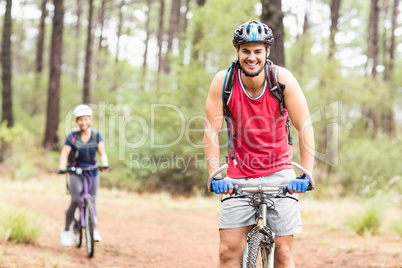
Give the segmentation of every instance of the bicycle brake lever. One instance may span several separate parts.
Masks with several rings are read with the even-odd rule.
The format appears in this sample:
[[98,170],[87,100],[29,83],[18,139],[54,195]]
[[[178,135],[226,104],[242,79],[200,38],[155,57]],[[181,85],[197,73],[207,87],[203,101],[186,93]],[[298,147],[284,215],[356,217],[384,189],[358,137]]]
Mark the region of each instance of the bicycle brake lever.
[[233,192],[234,195],[240,195],[242,193],[241,189],[238,185],[234,185]]
[[286,195],[288,192],[288,186],[283,186],[282,189],[279,190],[279,194],[285,196],[286,196]]

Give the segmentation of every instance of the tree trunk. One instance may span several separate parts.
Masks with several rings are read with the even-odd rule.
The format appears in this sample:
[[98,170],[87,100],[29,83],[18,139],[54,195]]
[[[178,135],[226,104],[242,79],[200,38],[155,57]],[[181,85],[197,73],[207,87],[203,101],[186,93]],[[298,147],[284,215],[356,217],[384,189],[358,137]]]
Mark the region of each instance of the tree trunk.
[[[14,124],[12,108],[12,72],[11,45],[12,23],[11,11],[12,9],[12,0],[6,0],[6,8],[4,17],[3,32],[1,47],[1,55],[2,77],[2,117],[1,122],[7,121],[7,127],[11,128]],[[10,143],[8,143],[1,139],[0,142],[0,162],[2,162],[8,158],[12,155],[12,148]]]
[[198,5],[202,7],[203,6],[205,5],[206,0],[198,0],[196,1]]
[[63,0],[54,0],[54,15],[53,22],[52,39],[50,55],[50,72],[48,96],[47,112],[45,136],[44,139],[43,146],[46,151],[54,150],[58,149],[58,142],[57,131],[59,123],[60,94],[60,84],[62,60],[62,44],[64,11]]
[[385,81],[389,81],[391,79],[394,67],[395,55],[395,49],[396,45],[395,38],[395,32],[398,26],[397,23],[398,12],[399,0],[394,0],[393,7],[392,17],[391,36],[390,44],[389,49],[389,62],[387,67],[386,65],[385,76]]
[[162,50],[164,35],[164,22],[165,4],[165,0],[160,0],[160,6],[159,23],[158,42],[158,77],[161,70],[164,70],[164,56]]
[[150,29],[150,23],[151,19],[150,18],[150,14],[151,4],[152,0],[147,0],[147,5],[148,9],[146,13],[147,18],[145,24],[146,38],[144,42],[145,46],[144,54],[143,59],[144,57],[143,63],[142,72],[142,76],[143,82],[142,80],[142,85],[145,86],[146,77],[147,63],[148,49],[149,43],[149,39],[151,34]]
[[3,32],[1,48],[1,54],[2,76],[2,122],[7,121],[7,127],[12,127],[14,124],[12,108],[12,78],[11,45],[12,23],[11,11],[12,9],[12,0],[6,0],[6,9],[4,19]]
[[204,30],[202,22],[195,22],[194,25],[194,31],[192,43],[191,58],[191,60],[198,61],[200,56],[200,49],[197,45],[202,39],[204,36]]
[[[386,65],[384,77],[384,81],[389,82],[393,81],[394,62],[395,60],[395,46],[396,48],[395,39],[395,34],[397,26],[398,8],[399,4],[399,0],[394,0],[393,2],[391,30],[391,34],[389,47],[388,52],[388,61]],[[395,98],[396,92],[395,87],[391,84],[389,87],[390,92],[389,97],[390,104],[385,107],[388,107],[384,115],[383,122],[383,127],[385,134],[391,137],[395,137],[395,129],[394,114],[393,109]]]
[[[35,72],[34,88],[40,91],[42,87],[43,57],[44,50],[45,34],[45,21],[48,14],[46,7],[48,0],[42,0],[40,5],[41,11],[41,15],[40,22],[38,30],[38,36],[36,44]],[[32,108],[30,112],[32,116],[36,114],[40,111],[42,111],[43,105],[42,98],[38,97],[31,101],[32,105]]]
[[119,17],[117,33],[117,41],[116,52],[116,56],[115,60],[117,63],[119,59],[119,55],[120,39],[122,30],[123,20],[123,8],[125,4],[125,0],[122,0],[120,5],[119,12]]
[[[378,4],[378,0],[371,0],[371,4],[369,21],[368,36],[367,61],[366,70],[366,74],[371,76],[373,80],[374,85],[378,83],[377,78],[377,72],[376,68],[378,64],[378,56],[379,48],[378,50],[379,37],[378,28],[380,9]],[[374,109],[369,109],[368,113],[369,119],[372,123],[373,134],[372,137],[376,139],[380,125],[381,111]]]
[[100,25],[100,33],[98,46],[98,50],[99,52],[102,50],[103,46],[103,44],[102,44],[104,40],[103,34],[104,28],[105,18],[106,0],[102,0],[101,6],[99,10],[98,17],[98,22]]
[[181,28],[180,26],[179,36],[180,42],[179,44],[180,56],[183,60],[184,58],[184,52],[186,45],[186,38],[185,38],[187,30],[188,25],[188,21],[187,17],[189,10],[190,6],[189,5],[190,0],[184,0],[185,2],[185,12],[183,12],[181,13],[180,24]]
[[378,30],[379,17],[380,9],[378,5],[378,0],[371,0],[371,8],[369,21],[368,34],[368,39],[367,58],[368,58],[366,71],[368,75],[371,75],[376,81],[377,73],[376,68],[378,64],[378,41],[379,37]]
[[81,33],[81,26],[82,4],[81,0],[77,0],[77,7],[76,11],[77,21],[75,27],[75,39],[76,37],[75,48],[74,62],[75,70],[75,79],[78,83],[80,79],[79,75],[80,65],[80,58],[79,56],[81,51],[81,47],[80,46],[81,42],[79,42]]
[[170,68],[169,55],[171,54],[173,42],[174,39],[177,38],[180,20],[180,10],[181,0],[173,0],[172,2],[170,18],[170,25],[168,35],[168,39],[167,50],[166,55],[167,55],[166,59],[166,63],[164,66],[164,70],[165,74],[170,72]]
[[[386,68],[388,65],[388,50],[389,44],[388,35],[388,31],[385,27],[381,32],[381,36],[380,34],[379,39],[382,42],[381,47],[382,45],[381,53],[381,57],[379,60],[382,64]],[[379,21],[391,21],[391,20],[388,16],[389,4],[389,0],[382,0],[381,3],[381,11],[379,15]],[[384,74],[384,79],[386,82],[386,72],[387,70],[385,69]]]
[[261,22],[266,24],[272,29],[274,37],[274,43],[271,48],[271,51],[269,57],[274,63],[280,66],[285,66],[284,45],[284,34],[283,19],[284,15],[281,9],[281,0],[261,0],[262,6]]
[[[306,0],[304,14],[303,26],[303,30],[301,34],[300,35],[298,34],[296,38],[296,42],[298,43],[298,52],[295,56],[292,61],[293,66],[305,66],[305,59],[310,53],[311,46],[308,44],[309,38],[309,27],[310,29],[309,21],[311,6],[311,0]],[[294,75],[297,77],[303,77],[304,75],[305,68],[294,68],[296,69],[292,70]]]
[[93,5],[93,0],[89,0],[89,9],[88,22],[87,35],[86,54],[85,65],[84,82],[83,103],[87,103],[86,104],[90,103],[90,90],[91,86],[92,66],[92,52],[93,42],[92,27]]
[[310,27],[308,18],[309,18],[310,11],[311,5],[311,0],[307,0],[306,3],[306,5],[304,14],[303,29],[303,33],[301,34],[305,35],[308,31]]
[[331,9],[331,22],[330,31],[329,50],[329,59],[332,59],[336,51],[335,36],[338,30],[339,8],[340,9],[341,0],[331,0],[330,11]]
[[43,69],[43,51],[44,47],[45,31],[45,20],[47,16],[48,13],[46,8],[47,0],[42,0],[41,5],[41,17],[40,21],[38,38],[37,43],[36,65],[35,69],[36,73],[41,73]]

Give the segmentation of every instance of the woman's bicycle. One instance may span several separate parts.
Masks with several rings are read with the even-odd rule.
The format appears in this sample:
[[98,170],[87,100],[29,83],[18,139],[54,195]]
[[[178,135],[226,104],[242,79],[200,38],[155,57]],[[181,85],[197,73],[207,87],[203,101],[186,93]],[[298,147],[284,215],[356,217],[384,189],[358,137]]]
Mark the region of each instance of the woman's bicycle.
[[89,258],[92,258],[94,255],[94,229],[97,224],[97,218],[96,213],[93,206],[94,202],[94,198],[89,192],[91,183],[90,181],[91,177],[88,173],[98,170],[110,169],[107,167],[93,166],[95,167],[69,167],[66,172],[72,172],[78,175],[82,178],[83,182],[83,191],[81,195],[81,199],[78,208],[78,213],[75,214],[73,225],[74,239],[76,247],[80,248],[82,244],[82,239],[83,229],[85,229],[86,250]]
[[[241,261],[241,268],[254,268],[258,267],[265,268],[274,268],[275,233],[267,226],[267,210],[270,204],[270,199],[275,198],[294,198],[287,195],[288,190],[287,186],[269,187],[264,187],[242,188],[236,185],[235,184],[233,191],[235,198],[250,198],[250,204],[256,207],[258,212],[257,217],[257,223],[250,231],[247,236],[247,240]],[[311,182],[307,190],[315,190],[315,183],[311,174],[301,166],[293,162],[291,164],[309,177]],[[207,188],[210,193],[211,191],[211,180],[217,175],[228,168],[228,164],[225,164],[212,173],[208,181]]]

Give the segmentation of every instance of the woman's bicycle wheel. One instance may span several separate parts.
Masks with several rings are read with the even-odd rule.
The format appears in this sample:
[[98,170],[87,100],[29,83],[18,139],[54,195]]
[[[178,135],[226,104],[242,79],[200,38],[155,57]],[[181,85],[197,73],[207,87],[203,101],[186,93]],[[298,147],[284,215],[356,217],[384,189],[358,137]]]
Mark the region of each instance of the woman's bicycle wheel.
[[247,264],[246,268],[268,268],[273,267],[273,263],[269,263],[273,261],[269,259],[269,254],[272,248],[272,244],[273,239],[267,235],[261,232],[255,232],[250,238],[248,245]]
[[87,254],[89,258],[93,257],[94,253],[94,228],[93,213],[92,204],[90,200],[89,199],[85,199],[85,228],[86,246]]
[[82,229],[80,220],[78,220],[74,219],[74,223],[73,227],[74,237],[75,244],[77,248],[80,248],[82,243]]

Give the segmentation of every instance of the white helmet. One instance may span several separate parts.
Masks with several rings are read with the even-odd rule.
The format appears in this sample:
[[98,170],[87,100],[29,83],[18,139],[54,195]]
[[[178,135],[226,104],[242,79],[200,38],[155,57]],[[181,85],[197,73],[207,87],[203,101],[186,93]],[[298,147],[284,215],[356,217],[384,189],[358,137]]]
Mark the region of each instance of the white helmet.
[[74,109],[73,114],[74,117],[77,118],[84,116],[92,116],[93,112],[91,108],[87,105],[81,104],[83,105],[79,105]]

